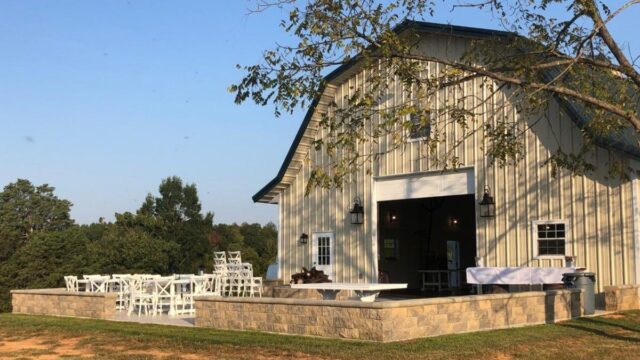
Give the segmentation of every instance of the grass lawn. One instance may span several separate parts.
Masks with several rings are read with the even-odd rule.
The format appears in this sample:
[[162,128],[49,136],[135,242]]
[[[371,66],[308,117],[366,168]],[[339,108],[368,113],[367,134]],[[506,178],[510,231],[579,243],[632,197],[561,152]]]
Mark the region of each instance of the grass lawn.
[[176,327],[69,318],[0,314],[0,358],[42,359],[69,358],[129,359],[195,359],[204,358],[227,359],[347,359],[351,360],[370,359],[529,359],[591,359],[595,358],[624,359],[640,359],[640,311],[630,311],[601,317],[579,319],[558,324],[437,337],[398,343],[385,344],[269,334],[264,333]]

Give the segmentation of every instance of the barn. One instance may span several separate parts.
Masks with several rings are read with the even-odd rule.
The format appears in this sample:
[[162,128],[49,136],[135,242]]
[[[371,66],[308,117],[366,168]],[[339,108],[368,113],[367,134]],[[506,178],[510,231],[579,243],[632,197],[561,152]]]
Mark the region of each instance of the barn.
[[[607,175],[607,164],[617,158],[635,170],[639,170],[640,149],[634,139],[606,138],[594,152],[595,161],[602,166],[592,173],[575,177],[567,171],[554,172],[544,163],[560,146],[578,151],[582,140],[581,126],[589,120],[571,103],[559,98],[545,110],[545,122],[519,115],[505,91],[494,92],[492,103],[504,105],[499,112],[486,111],[466,129],[454,123],[444,125],[446,137],[461,165],[454,169],[446,169],[425,155],[426,140],[418,136],[396,148],[391,136],[383,136],[375,143],[381,156],[372,157],[369,164],[351,177],[342,189],[315,188],[307,195],[304,190],[311,171],[316,167],[328,167],[328,157],[324,149],[316,150],[312,143],[328,134],[319,124],[323,114],[331,103],[346,107],[345,97],[366,83],[367,75],[356,63],[340,66],[329,74],[321,94],[311,105],[277,175],[252,197],[254,202],[277,205],[279,216],[277,277],[285,283],[303,266],[322,268],[334,281],[352,283],[375,283],[381,280],[406,283],[415,291],[466,290],[465,269],[479,264],[489,267],[563,267],[567,256],[573,257],[575,265],[597,273],[597,293],[609,285],[637,284],[640,277],[640,236],[637,179],[623,180]],[[458,59],[475,39],[508,36],[505,32],[466,27],[410,21],[399,26],[398,31],[410,27],[420,32],[419,50],[435,58]],[[486,124],[506,120],[522,123],[524,129],[524,159],[512,165],[501,166],[488,160],[483,132],[475,131]],[[458,97],[475,93],[480,97],[488,96],[480,78],[466,81],[459,91],[444,93],[454,101]],[[394,106],[403,101],[400,82],[391,78],[390,90],[383,106]],[[483,214],[482,200],[493,200],[495,214]],[[425,64],[425,71],[438,72],[440,63]],[[362,213],[360,221],[352,218],[354,209]]]

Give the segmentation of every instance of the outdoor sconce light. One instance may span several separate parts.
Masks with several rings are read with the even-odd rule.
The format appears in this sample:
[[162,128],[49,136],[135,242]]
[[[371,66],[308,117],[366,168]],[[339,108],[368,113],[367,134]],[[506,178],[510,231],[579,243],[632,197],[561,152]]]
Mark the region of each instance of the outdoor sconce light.
[[484,217],[486,218],[491,217],[495,217],[495,202],[493,197],[491,196],[489,187],[485,185],[483,197],[479,204],[480,206],[480,217]]
[[388,214],[388,221],[390,224],[394,224],[397,223],[398,219],[397,214],[395,211],[391,210]]
[[353,207],[350,212],[351,220],[351,224],[363,224],[364,220],[364,210],[363,206],[359,197],[355,197]]
[[457,227],[459,223],[459,219],[456,217],[453,216],[449,218],[449,225],[451,228],[455,228]]
[[304,245],[308,243],[308,239],[309,237],[306,233],[302,233],[299,239],[299,243],[302,245]]

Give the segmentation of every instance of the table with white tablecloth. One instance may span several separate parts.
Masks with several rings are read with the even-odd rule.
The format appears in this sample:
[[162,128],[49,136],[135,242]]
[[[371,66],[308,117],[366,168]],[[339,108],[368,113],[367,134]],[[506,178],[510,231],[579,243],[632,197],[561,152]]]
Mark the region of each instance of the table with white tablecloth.
[[562,284],[563,273],[569,273],[577,271],[575,267],[472,267],[466,269],[466,282],[470,284],[475,284],[479,286],[486,284],[509,285],[528,285],[551,284]]

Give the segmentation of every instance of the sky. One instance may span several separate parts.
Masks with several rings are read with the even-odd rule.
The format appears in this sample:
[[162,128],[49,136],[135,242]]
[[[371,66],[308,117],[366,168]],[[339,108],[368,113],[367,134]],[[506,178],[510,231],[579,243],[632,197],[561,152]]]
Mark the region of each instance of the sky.
[[[261,51],[288,39],[278,25],[283,13],[278,10],[250,15],[247,10],[254,2],[245,0],[185,1],[151,0],[39,0],[0,0],[0,187],[23,177],[38,185],[45,183],[55,187],[56,196],[73,202],[71,215],[79,223],[90,223],[100,219],[113,220],[115,212],[137,211],[148,192],[156,195],[161,179],[175,175],[197,186],[203,210],[215,212],[215,223],[277,221],[277,209],[275,205],[254,204],[250,197],[275,176],[307,109],[276,118],[271,107],[261,107],[248,102],[237,106],[227,88],[244,75],[235,64],[251,65],[259,62]],[[500,29],[490,14],[467,10],[452,12],[445,5],[429,21]],[[635,6],[610,25],[614,35],[636,52],[640,52],[640,41],[636,36],[640,10]]]

